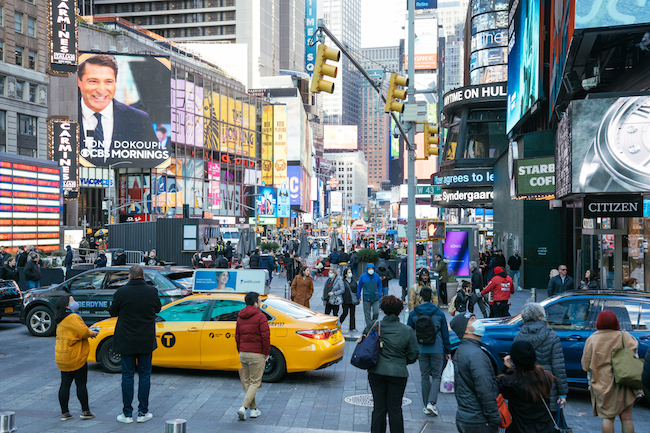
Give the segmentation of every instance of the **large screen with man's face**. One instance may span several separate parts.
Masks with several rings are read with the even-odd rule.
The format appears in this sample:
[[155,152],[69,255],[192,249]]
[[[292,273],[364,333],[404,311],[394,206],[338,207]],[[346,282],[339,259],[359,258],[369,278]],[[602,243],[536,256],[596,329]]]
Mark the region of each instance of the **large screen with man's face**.
[[122,163],[120,167],[143,168],[163,167],[169,163],[171,144],[171,65],[169,59],[164,57],[107,54],[102,53],[80,53],[77,80],[79,96],[78,101],[78,119],[80,126],[80,164],[87,167],[106,166]]

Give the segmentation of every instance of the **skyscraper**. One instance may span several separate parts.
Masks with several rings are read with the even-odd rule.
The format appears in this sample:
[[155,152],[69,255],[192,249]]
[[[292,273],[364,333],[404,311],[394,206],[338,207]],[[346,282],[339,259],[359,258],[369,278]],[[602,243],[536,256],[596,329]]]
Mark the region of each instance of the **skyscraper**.
[[305,0],[280,0],[280,69],[303,72],[305,68]]
[[[338,75],[335,81],[335,89],[333,94],[323,94],[324,124],[350,125],[358,125],[360,118],[360,100],[359,91],[361,75],[347,58],[342,55]],[[323,0],[323,21],[325,25],[353,56],[359,54],[361,29],[360,25],[361,15],[361,0]],[[331,41],[325,43],[332,45]]]

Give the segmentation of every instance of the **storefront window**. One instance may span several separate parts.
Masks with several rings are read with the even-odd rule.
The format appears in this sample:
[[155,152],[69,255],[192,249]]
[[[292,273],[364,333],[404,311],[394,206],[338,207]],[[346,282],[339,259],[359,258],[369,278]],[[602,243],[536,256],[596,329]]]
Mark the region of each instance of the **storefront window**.
[[646,218],[630,218],[629,223],[627,236],[623,236],[623,278],[631,277],[637,280],[641,287],[644,287],[645,280],[644,276],[645,246],[647,245],[646,228]]
[[467,127],[468,132],[467,139],[467,144],[464,155],[465,159],[482,158],[498,158],[504,152],[507,147],[508,143],[507,137],[505,133],[505,122],[497,121],[493,122],[468,122]]

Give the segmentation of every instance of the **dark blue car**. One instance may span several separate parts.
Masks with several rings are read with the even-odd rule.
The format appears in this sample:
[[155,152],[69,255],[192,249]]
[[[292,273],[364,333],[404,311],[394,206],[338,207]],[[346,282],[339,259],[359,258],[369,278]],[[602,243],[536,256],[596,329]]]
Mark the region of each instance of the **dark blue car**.
[[[594,291],[580,290],[565,293],[539,302],[545,308],[547,324],[559,334],[563,350],[569,387],[587,388],[587,377],[581,366],[581,359],[586,339],[596,331],[596,319],[602,310],[612,310],[616,315],[622,329],[627,331],[639,341],[639,357],[643,358],[650,345],[650,293],[631,291]],[[507,355],[523,321],[520,315],[508,318],[482,319],[486,326],[486,332],[481,341],[492,360],[496,371],[500,371],[502,367],[502,358]],[[453,336],[452,348],[458,347],[458,339]]]

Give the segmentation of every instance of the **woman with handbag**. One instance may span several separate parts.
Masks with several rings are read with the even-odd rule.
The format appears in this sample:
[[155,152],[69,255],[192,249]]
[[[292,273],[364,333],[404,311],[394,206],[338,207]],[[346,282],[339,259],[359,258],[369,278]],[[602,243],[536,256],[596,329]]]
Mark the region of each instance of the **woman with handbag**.
[[349,327],[349,331],[356,331],[356,322],[355,318],[356,306],[361,302],[356,296],[356,290],[358,283],[356,279],[353,275],[352,269],[348,267],[344,270],[343,281],[345,289],[343,293],[342,313],[339,319],[341,326],[349,314],[350,320]]
[[612,351],[624,347],[636,353],[638,348],[638,341],[628,333],[620,330],[619,322],[614,312],[610,310],[603,310],[598,316],[596,324],[597,331],[586,340],[581,362],[584,371],[591,374],[589,386],[594,416],[602,417],[602,433],[614,433],[614,419],[619,416],[622,426],[622,433],[634,433],[634,427],[632,416],[633,405],[642,390],[628,387],[616,382],[614,378],[614,368],[612,362]]
[[551,373],[543,369],[540,365],[536,365],[536,351],[530,342],[524,340],[513,343],[510,350],[510,355],[504,358],[505,374],[498,376],[499,389],[504,398],[508,400],[508,405],[512,418],[512,424],[507,428],[506,433],[555,433],[554,419],[546,402],[549,400],[554,379]]
[[[371,421],[371,433],[385,433],[387,425],[386,416],[388,415],[391,433],[404,433],[404,425],[402,407],[402,401],[409,374],[406,366],[417,361],[419,353],[417,339],[413,329],[399,321],[399,315],[405,306],[399,298],[391,295],[381,297],[380,308],[386,315],[379,324],[381,349],[377,363],[368,369],[368,378],[372,393],[374,404]],[[364,335],[368,334],[375,322],[369,324],[364,331]]]
[[334,316],[338,316],[340,306],[343,302],[343,295],[345,288],[342,278],[338,277],[338,272],[336,268],[332,267],[330,270],[329,277],[323,289],[323,294],[322,298],[325,306],[325,314],[330,314]]

